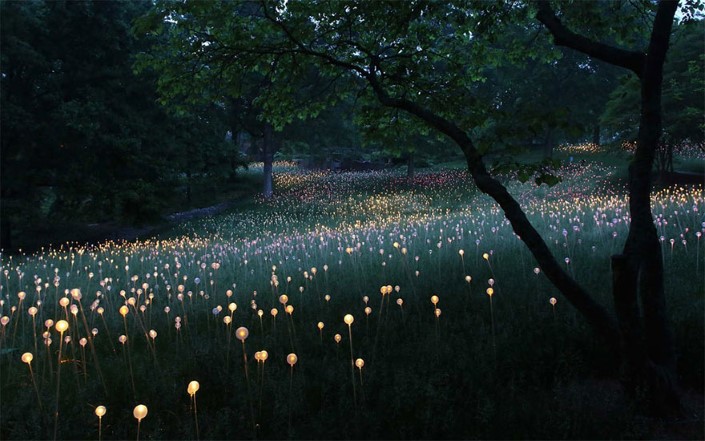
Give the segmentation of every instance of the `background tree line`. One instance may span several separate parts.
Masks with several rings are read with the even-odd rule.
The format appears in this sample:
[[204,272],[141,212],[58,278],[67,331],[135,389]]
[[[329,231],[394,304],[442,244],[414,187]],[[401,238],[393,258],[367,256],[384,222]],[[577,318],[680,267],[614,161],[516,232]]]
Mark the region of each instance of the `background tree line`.
[[[2,1],[0,37],[0,104],[2,248],[20,247],[27,237],[65,225],[105,222],[136,224],[155,221],[163,214],[213,202],[218,194],[243,185],[235,172],[243,163],[242,150],[270,165],[274,157],[301,159],[312,165],[333,165],[352,160],[406,163],[412,176],[415,163],[461,158],[449,143],[402,112],[372,106],[350,79],[331,82],[327,75],[308,69],[283,91],[280,84],[272,88],[269,75],[253,66],[248,74],[234,79],[201,56],[185,64],[175,51],[173,33],[185,31],[174,25],[149,35],[133,32],[136,19],[150,15],[151,3],[134,1],[34,1]],[[493,61],[476,69],[483,81],[473,81],[463,99],[484,106],[480,121],[467,106],[478,147],[487,150],[541,149],[548,157],[561,142],[634,140],[638,117],[638,84],[632,76],[537,38],[524,38],[540,30],[531,23],[496,34],[483,48],[489,52],[509,47],[532,54],[528,57],[491,57]],[[664,101],[668,106],[664,129],[672,145],[703,142],[703,119],[703,22],[676,25],[666,67]],[[277,123],[269,121],[268,97],[284,92],[320,106],[297,108],[279,103]],[[180,51],[192,51],[197,38],[182,38]],[[644,41],[646,33],[632,28],[630,38]],[[437,65],[439,77],[455,67]],[[271,175],[263,191],[271,195]],[[171,78],[164,72],[179,72]]]

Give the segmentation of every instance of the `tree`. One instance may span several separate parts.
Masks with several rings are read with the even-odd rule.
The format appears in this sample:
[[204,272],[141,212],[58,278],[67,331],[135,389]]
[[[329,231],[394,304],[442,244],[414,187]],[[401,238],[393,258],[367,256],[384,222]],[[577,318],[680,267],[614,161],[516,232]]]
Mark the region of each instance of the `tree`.
[[[472,135],[481,150],[502,148],[512,152],[529,148],[541,147],[545,157],[551,158],[555,147],[562,142],[591,141],[600,145],[600,124],[598,118],[609,97],[609,93],[616,85],[616,68],[595,61],[586,56],[567,49],[554,47],[551,43],[539,38],[541,28],[534,30],[534,39],[530,41],[537,55],[504,60],[488,67],[484,73],[486,80],[478,86],[475,95],[492,104],[487,109],[487,121],[481,126],[473,129]],[[498,35],[496,44],[504,46],[527,45],[526,27],[519,27]]]
[[19,239],[33,238],[35,230],[53,228],[61,224],[115,221],[137,223],[155,220],[166,206],[184,202],[174,188],[184,188],[182,173],[209,174],[213,182],[222,161],[217,158],[227,147],[223,141],[226,129],[222,117],[223,109],[212,105],[196,108],[185,106],[179,116],[167,114],[157,103],[155,76],[135,76],[131,67],[135,54],[150,43],[136,40],[130,31],[132,20],[147,11],[150,5],[136,1],[115,2],[87,1],[64,2],[0,2],[2,16],[0,62],[0,115],[2,152],[0,156],[2,205],[2,246],[8,250]]
[[[673,43],[665,63],[662,98],[664,110],[663,123],[664,138],[657,151],[657,163],[659,172],[672,171],[672,157],[673,151],[684,145],[693,144],[705,147],[705,130],[702,119],[705,110],[703,65],[705,61],[703,41],[705,21],[684,21],[675,26],[672,37]],[[604,126],[615,135],[615,139],[620,142],[632,142],[637,138],[640,102],[640,79],[636,75],[625,74],[618,87],[613,90],[604,112],[600,118]]]
[[[502,183],[487,170],[484,160],[485,151],[477,147],[470,134],[487,122],[492,104],[475,93],[478,85],[485,81],[485,69],[508,57],[540,56],[531,45],[498,46],[499,36],[508,24],[521,23],[528,31],[540,25],[533,21],[533,10],[522,3],[460,1],[456,2],[345,2],[321,0],[309,2],[207,3],[188,4],[158,3],[153,16],[156,23],[178,16],[185,28],[191,29],[190,40],[212,69],[227,71],[232,78],[238,70],[245,68],[266,73],[271,80],[272,87],[262,101],[263,107],[273,118],[285,121],[331,103],[325,101],[299,102],[289,89],[304,65],[313,66],[334,83],[344,76],[359,98],[408,115],[422,122],[431,130],[447,137],[463,152],[470,175],[479,189],[493,198],[503,210],[513,229],[530,250],[548,279],[577,309],[600,335],[618,351],[621,334],[617,322],[606,308],[596,302],[558,263],[543,239],[529,221],[518,203]],[[632,179],[633,192],[643,197],[643,181]],[[657,23],[667,22],[669,9],[664,6],[657,16]],[[631,253],[635,258],[651,249],[636,247]],[[571,6],[590,9],[583,2]],[[617,52],[613,58],[620,58],[625,52]],[[650,309],[648,313],[657,315],[658,311]]]
[[[663,69],[678,1],[661,1],[657,6],[646,50],[625,50],[576,33],[563,24],[549,2],[542,1],[538,3],[537,19],[550,31],[556,45],[565,46],[603,61],[629,70],[640,79],[640,115],[636,151],[629,168],[629,209],[632,221],[622,255],[613,256],[615,308],[632,377],[644,382],[650,389],[652,404],[659,413],[679,411],[680,403],[676,387],[675,354],[667,316],[664,292],[664,276],[661,249],[650,206],[652,170],[662,131],[662,112],[661,108]],[[640,305],[643,316],[639,315]]]

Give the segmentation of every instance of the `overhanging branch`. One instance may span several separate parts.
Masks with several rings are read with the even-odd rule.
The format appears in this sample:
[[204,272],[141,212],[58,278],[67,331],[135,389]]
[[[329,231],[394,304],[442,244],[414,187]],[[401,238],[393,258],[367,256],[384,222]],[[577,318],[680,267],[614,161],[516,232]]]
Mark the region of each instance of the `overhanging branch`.
[[554,38],[554,43],[558,46],[565,46],[585,54],[591,57],[632,71],[641,79],[645,60],[645,54],[640,52],[621,49],[595,41],[573,32],[564,25],[556,15],[548,0],[537,1],[538,10],[536,17],[549,31]]

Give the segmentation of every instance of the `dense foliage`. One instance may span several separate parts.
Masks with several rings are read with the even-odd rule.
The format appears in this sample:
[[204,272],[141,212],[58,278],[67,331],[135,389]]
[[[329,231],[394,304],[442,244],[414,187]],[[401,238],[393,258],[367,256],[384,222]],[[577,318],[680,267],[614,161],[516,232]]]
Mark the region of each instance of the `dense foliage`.
[[[152,222],[166,211],[174,211],[210,201],[204,195],[235,183],[240,150],[261,161],[279,150],[279,157],[306,160],[306,164],[330,166],[354,160],[416,163],[453,157],[448,141],[407,114],[377,106],[371,89],[327,66],[325,58],[313,68],[301,56],[287,59],[287,47],[268,24],[252,19],[250,31],[262,34],[250,52],[223,64],[228,51],[238,47],[244,34],[234,26],[258,12],[255,3],[194,2],[189,4],[97,1],[69,2],[2,2],[1,68],[2,182],[2,243],[7,250],[41,228],[74,222]],[[354,62],[370,53],[379,53],[380,82],[395,96],[414,96],[431,109],[471,129],[480,150],[514,152],[529,148],[542,148],[547,156],[562,142],[584,140],[625,140],[634,138],[638,89],[633,78],[617,83],[615,69],[567,50],[553,48],[520,2],[514,9],[489,3],[396,5],[393,22],[385,4],[369,5],[359,12],[340,3],[290,4],[281,17],[321,16],[296,28],[298,33],[324,36],[313,41],[324,53]],[[680,24],[670,55],[664,97],[667,133],[674,142],[702,142],[702,22]],[[614,41],[643,41],[643,12],[616,3],[597,7],[629,17],[628,25],[608,34]],[[570,23],[593,22],[595,29],[605,29],[597,14],[579,10],[566,16]],[[356,43],[338,38],[345,27],[370,34]],[[278,128],[267,149],[263,149],[266,120]],[[382,22],[386,35],[380,40],[374,30]],[[349,20],[361,12],[368,16],[365,23]],[[199,28],[201,16],[209,19],[207,28]]]
[[225,167],[236,152],[224,141],[227,128],[223,110],[212,104],[189,108],[179,114],[170,113],[157,103],[154,77],[134,75],[132,67],[135,54],[147,48],[149,42],[136,40],[131,33],[132,20],[146,12],[148,5],[142,2],[71,1],[67,2],[9,2],[2,2],[1,68],[2,164],[2,210],[4,247],[15,233],[25,233],[43,224],[76,221],[104,222],[110,220],[141,222],[152,220],[165,208],[185,199],[187,176],[219,182],[233,170]]

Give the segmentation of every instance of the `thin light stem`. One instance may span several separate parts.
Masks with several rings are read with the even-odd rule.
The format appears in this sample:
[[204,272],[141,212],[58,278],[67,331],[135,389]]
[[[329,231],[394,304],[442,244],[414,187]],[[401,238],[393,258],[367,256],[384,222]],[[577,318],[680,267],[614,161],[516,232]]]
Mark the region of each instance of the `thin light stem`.
[[290,372],[290,384],[289,405],[288,426],[288,434],[291,435],[292,409],[293,387],[293,365],[291,365]]
[[63,332],[61,332],[59,341],[60,345],[58,354],[57,379],[56,395],[55,408],[55,412],[54,417],[55,415],[54,434],[54,441],[56,441],[57,437],[58,424],[59,406],[60,385],[60,381],[61,377],[60,376],[61,360],[63,337]]
[[353,349],[352,340],[351,325],[348,325],[349,331],[349,341],[351,361],[351,371],[353,391],[355,409],[357,409],[356,387],[355,385],[354,370],[355,366],[354,362]]
[[494,356],[495,364],[497,363],[497,350],[496,346],[495,329],[495,325],[493,311],[493,307],[492,296],[490,296],[490,300],[491,322],[492,340]]
[[194,412],[195,421],[196,435],[197,441],[200,439],[199,428],[198,424],[197,409],[196,399],[196,395],[194,392],[193,396]]
[[34,377],[33,372],[31,365],[32,364],[28,364],[29,370],[30,370],[30,374],[35,391],[37,397],[38,403],[41,412],[42,411],[43,413],[43,409],[41,399],[39,394],[37,385]]

